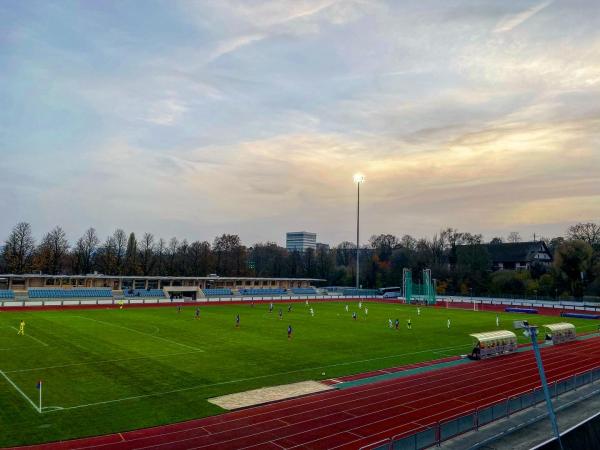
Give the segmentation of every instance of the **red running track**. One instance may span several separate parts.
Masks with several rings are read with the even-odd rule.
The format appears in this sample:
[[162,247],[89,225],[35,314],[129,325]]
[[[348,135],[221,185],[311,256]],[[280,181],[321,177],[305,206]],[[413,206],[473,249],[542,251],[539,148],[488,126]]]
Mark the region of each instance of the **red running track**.
[[[539,387],[539,380],[533,352],[527,351],[504,356],[342,390],[334,390],[309,396],[236,411],[213,417],[124,433],[50,444],[30,448],[58,450],[68,449],[98,448],[107,450],[122,449],[345,449],[355,449],[382,439],[403,434],[409,434],[440,422]],[[600,366],[600,337],[541,349],[549,383]]]

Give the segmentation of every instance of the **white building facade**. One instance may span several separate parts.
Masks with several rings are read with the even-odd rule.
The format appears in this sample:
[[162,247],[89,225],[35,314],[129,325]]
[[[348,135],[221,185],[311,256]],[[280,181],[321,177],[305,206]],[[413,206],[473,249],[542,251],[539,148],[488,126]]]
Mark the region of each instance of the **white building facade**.
[[303,231],[297,232],[286,232],[286,247],[288,251],[296,251],[303,252],[309,249],[316,250],[316,233],[314,233]]

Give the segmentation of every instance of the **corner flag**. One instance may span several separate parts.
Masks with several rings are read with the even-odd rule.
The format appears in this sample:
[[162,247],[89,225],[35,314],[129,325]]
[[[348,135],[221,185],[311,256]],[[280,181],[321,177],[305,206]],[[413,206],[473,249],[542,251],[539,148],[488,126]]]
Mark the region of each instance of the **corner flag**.
[[42,411],[42,380],[39,380],[36,386],[36,387],[39,391],[39,407],[38,412],[41,413]]

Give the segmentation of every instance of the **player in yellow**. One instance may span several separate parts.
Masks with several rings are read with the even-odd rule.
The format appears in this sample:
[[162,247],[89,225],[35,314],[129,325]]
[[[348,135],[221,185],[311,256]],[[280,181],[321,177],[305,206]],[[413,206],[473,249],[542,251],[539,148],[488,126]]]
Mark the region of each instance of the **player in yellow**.
[[25,325],[25,321],[21,319],[18,332],[18,335],[24,335]]
[[123,310],[121,309],[123,309],[124,302],[125,301],[121,300],[117,303],[119,304],[119,309]]

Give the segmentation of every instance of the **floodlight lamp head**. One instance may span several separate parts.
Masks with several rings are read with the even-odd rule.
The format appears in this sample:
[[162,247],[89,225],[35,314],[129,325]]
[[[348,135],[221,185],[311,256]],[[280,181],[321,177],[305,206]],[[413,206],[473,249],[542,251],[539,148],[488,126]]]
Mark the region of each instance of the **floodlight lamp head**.
[[365,179],[365,176],[362,174],[358,173],[353,176],[353,178],[354,182],[358,184],[364,183]]

